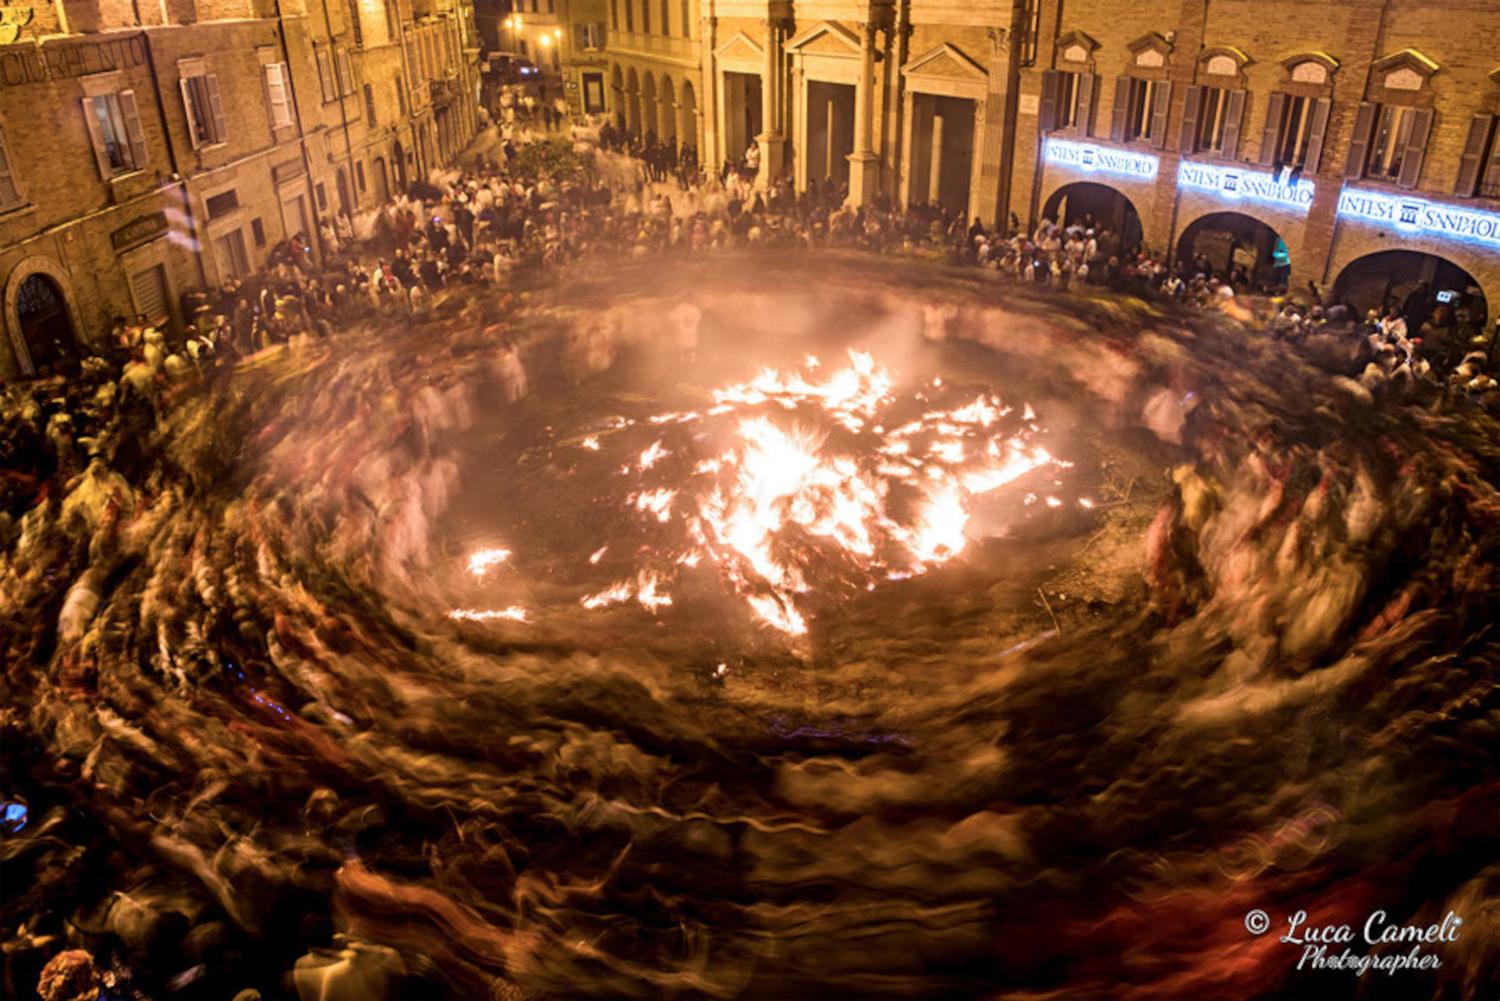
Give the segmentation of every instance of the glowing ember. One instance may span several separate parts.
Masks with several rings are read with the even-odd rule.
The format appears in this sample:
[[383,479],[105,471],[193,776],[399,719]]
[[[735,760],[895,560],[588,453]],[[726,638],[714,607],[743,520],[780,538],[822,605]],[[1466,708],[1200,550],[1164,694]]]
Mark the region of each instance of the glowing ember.
[[528,621],[529,613],[524,609],[518,606],[512,606],[502,609],[488,609],[484,610],[462,609],[456,609],[448,612],[448,618],[460,621],[483,622],[502,620],[521,622]]
[[483,577],[495,566],[507,560],[511,554],[509,550],[498,548],[477,550],[470,555],[467,562],[467,568],[469,573],[477,577]]
[[[590,610],[635,601],[652,613],[672,603],[671,590],[679,575],[703,564],[714,569],[760,621],[791,636],[807,632],[807,617],[797,600],[814,589],[809,574],[869,590],[877,579],[902,580],[925,572],[962,553],[974,500],[1044,466],[1063,466],[1034,440],[1039,430],[1029,404],[1019,419],[993,395],[981,395],[945,409],[925,395],[898,397],[891,375],[866,354],[851,351],[849,367],[814,377],[818,359],[808,357],[803,371],[783,373],[767,369],[748,382],[714,391],[715,406],[701,413],[674,413],[646,419],[645,426],[692,425],[676,438],[653,441],[620,471],[642,482],[625,496],[626,507],[653,525],[674,525],[670,542],[654,534],[639,549],[643,563],[635,576],[580,600]],[[941,378],[932,380],[925,393],[945,392]],[[702,455],[704,440],[728,442]],[[637,423],[616,417],[608,427],[621,428]],[[603,547],[588,560],[598,563]]]

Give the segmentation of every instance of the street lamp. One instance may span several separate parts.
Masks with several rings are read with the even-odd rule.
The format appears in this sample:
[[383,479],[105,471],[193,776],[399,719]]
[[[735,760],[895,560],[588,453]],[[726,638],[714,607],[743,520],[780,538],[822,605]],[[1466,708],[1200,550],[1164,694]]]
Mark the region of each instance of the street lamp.
[[512,52],[519,52],[518,38],[523,26],[523,20],[521,14],[513,14],[504,20],[503,25],[511,32],[512,42]]

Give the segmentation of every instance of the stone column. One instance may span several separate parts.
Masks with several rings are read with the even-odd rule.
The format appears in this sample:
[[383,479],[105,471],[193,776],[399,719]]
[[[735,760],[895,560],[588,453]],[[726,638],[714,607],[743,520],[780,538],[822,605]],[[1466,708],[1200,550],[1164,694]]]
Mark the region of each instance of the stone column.
[[928,182],[928,203],[935,206],[940,200],[943,163],[943,149],[945,120],[940,116],[934,115],[931,141],[930,166]]
[[880,176],[880,159],[873,146],[875,96],[874,87],[876,25],[871,21],[861,25],[861,57],[860,76],[856,86],[855,105],[855,148],[850,157],[850,188],[848,203],[855,206],[865,205],[872,201],[878,193]]
[[762,132],[756,139],[760,148],[760,168],[756,184],[762,190],[769,189],[782,175],[786,140],[781,124],[782,90],[781,67],[782,29],[776,20],[768,19],[766,23],[766,39],[764,64],[762,74]]

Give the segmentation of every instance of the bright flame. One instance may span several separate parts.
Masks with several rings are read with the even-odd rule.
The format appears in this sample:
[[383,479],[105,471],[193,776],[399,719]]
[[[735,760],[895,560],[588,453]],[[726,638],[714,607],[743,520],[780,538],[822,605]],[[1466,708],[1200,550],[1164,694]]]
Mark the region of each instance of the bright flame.
[[528,622],[529,614],[525,609],[518,606],[513,606],[502,609],[488,609],[484,610],[462,609],[454,609],[447,614],[450,619],[461,621],[484,622],[498,620],[506,620],[520,622]]
[[476,551],[469,556],[467,563],[468,572],[475,577],[484,577],[492,567],[504,562],[512,555],[509,550],[501,548],[490,548]]
[[[782,373],[767,368],[749,381],[714,391],[715,406],[700,413],[668,413],[638,421],[615,418],[608,427],[694,425],[693,441],[712,440],[704,424],[718,418],[730,445],[694,458],[692,473],[662,484],[668,473],[659,461],[672,451],[662,439],[653,441],[620,471],[647,481],[625,496],[626,506],[650,523],[668,524],[676,509],[690,539],[640,546],[644,562],[637,575],[580,600],[593,610],[635,601],[653,614],[672,603],[670,589],[682,567],[713,566],[762,623],[792,636],[807,633],[809,623],[799,601],[812,590],[809,572],[854,575],[853,585],[872,590],[876,579],[903,580],[949,561],[964,550],[973,500],[1043,467],[1063,465],[1032,439],[1039,432],[1031,406],[1024,404],[1024,419],[1002,423],[1014,410],[986,394],[947,410],[929,401],[915,418],[912,404],[944,389],[940,378],[914,397],[897,398],[892,377],[867,354],[851,351],[848,367],[812,376],[820,362],[809,355],[802,371]],[[693,446],[676,444],[686,454]]]

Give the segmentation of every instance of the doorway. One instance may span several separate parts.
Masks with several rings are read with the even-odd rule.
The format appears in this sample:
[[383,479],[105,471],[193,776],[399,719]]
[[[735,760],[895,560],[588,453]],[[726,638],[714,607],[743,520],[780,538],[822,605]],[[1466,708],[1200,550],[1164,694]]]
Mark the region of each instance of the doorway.
[[967,215],[973,166],[976,102],[970,99],[920,93],[913,94],[908,197],[909,203],[941,206],[954,216]]
[[856,88],[851,85],[812,80],[807,82],[807,113],[804,154],[809,184],[815,181],[821,188],[830,180],[837,187],[848,183],[850,167],[848,158],[854,151],[854,113]]
[[20,284],[17,301],[17,314],[22,337],[34,373],[41,373],[66,360],[77,358],[81,353],[64,295],[56,281],[43,273],[33,273]]
[[725,158],[737,162],[743,159],[749,147],[762,132],[762,78],[755,74],[725,71],[723,75],[725,116],[724,149]]

